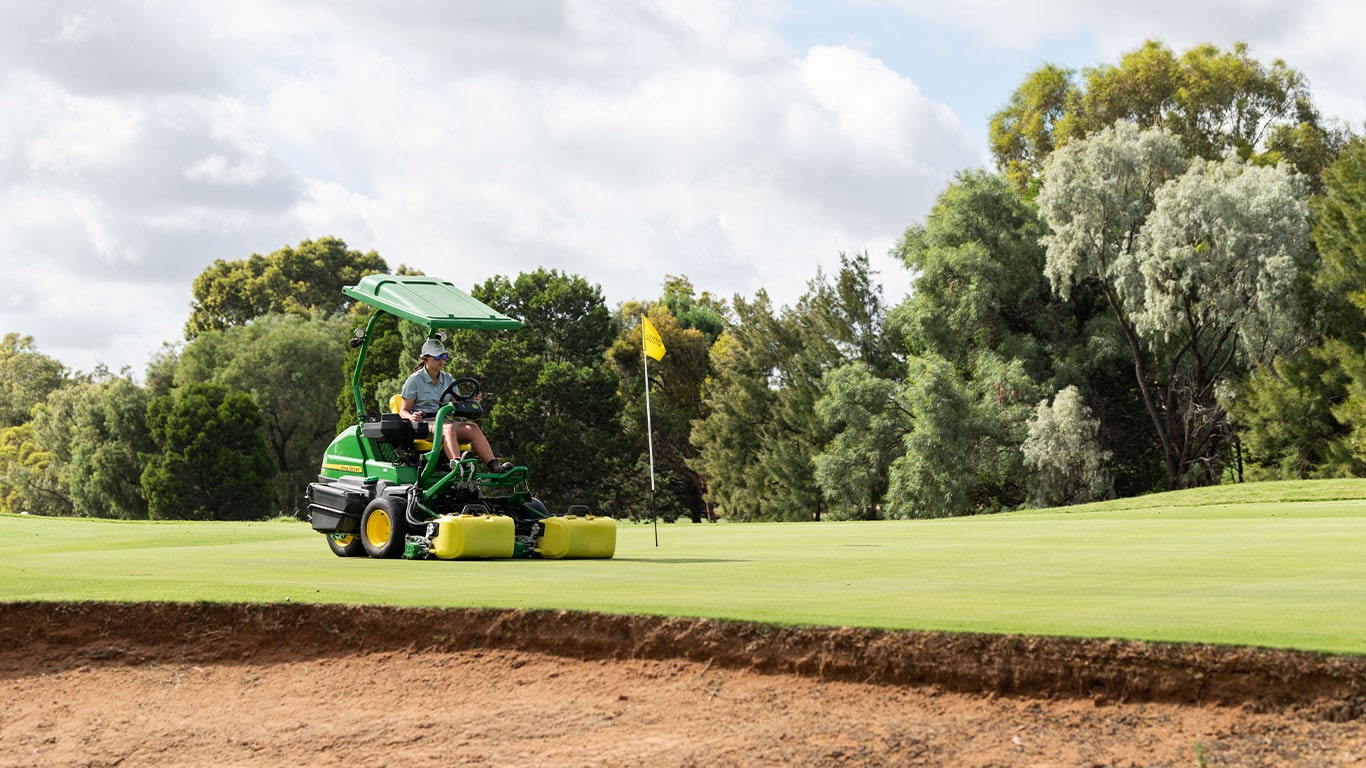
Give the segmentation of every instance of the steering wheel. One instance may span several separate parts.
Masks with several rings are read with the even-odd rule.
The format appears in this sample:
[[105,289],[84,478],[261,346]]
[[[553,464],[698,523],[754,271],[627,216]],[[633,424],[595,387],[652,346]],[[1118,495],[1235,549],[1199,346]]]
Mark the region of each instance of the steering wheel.
[[480,392],[480,382],[474,377],[462,377],[456,379],[446,388],[440,394],[437,401],[439,403],[445,400],[448,396],[455,401],[466,401],[473,400]]

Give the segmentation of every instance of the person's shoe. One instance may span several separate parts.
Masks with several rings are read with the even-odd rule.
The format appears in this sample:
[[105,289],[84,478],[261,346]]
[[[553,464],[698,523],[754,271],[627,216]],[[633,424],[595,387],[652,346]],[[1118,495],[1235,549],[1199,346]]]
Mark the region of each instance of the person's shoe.
[[499,462],[496,458],[490,460],[488,463],[488,469],[490,473],[497,474],[502,474],[507,472],[515,466],[509,462]]

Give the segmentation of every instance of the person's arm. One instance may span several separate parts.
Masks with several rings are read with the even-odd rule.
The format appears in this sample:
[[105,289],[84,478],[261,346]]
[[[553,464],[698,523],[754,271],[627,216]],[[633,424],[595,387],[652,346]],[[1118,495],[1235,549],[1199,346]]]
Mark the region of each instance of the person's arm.
[[405,381],[400,391],[401,397],[401,401],[399,413],[402,418],[416,421],[426,416],[420,412],[414,412],[413,409],[417,393],[416,373]]

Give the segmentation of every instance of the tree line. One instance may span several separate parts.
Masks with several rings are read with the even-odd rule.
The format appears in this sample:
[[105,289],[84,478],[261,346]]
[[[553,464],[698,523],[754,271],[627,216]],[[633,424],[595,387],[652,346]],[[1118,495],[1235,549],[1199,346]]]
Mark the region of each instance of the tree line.
[[[487,391],[484,427],[499,453],[529,467],[536,493],[554,508],[577,502],[623,518],[786,520],[933,517],[1052,505],[1248,479],[1359,475],[1366,459],[1366,243],[1366,140],[1316,113],[1305,78],[1282,61],[1259,63],[1244,47],[1198,46],[1179,54],[1152,40],[1116,62],[1076,72],[1047,65],[1029,74],[989,124],[995,171],[961,171],[894,248],[913,286],[908,297],[890,306],[865,253],[841,254],[835,273],[817,272],[793,306],[775,306],[765,291],[725,299],[695,288],[684,275],[665,276],[659,296],[608,308],[599,288],[584,277],[544,268],[467,287],[476,298],[524,322],[519,331],[455,333],[448,370],[478,377]],[[71,372],[15,333],[0,342],[0,511],[127,518],[251,519],[303,512],[302,494],[335,431],[359,418],[349,388],[355,354],[345,341],[369,316],[340,292],[363,275],[391,270],[384,259],[328,237],[236,261],[217,261],[196,278],[183,340],[163,347],[139,384],[128,371]],[[397,319],[375,328],[362,387],[367,418],[380,413],[416,364],[422,329]],[[658,329],[668,351],[643,380],[640,317]],[[649,385],[658,493],[649,493],[644,387]]]

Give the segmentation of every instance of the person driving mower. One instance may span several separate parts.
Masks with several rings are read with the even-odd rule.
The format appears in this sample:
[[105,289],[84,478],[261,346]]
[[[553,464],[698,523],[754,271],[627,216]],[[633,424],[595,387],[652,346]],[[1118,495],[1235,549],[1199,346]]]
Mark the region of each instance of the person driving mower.
[[[439,339],[429,337],[420,350],[420,363],[402,386],[399,414],[413,423],[415,437],[424,438],[429,436],[442,399],[457,381],[443,369],[450,356]],[[443,453],[451,463],[460,459],[462,444],[468,444],[491,473],[504,473],[513,468],[513,464],[499,461],[478,424],[472,421],[453,421],[444,423],[441,439]]]

